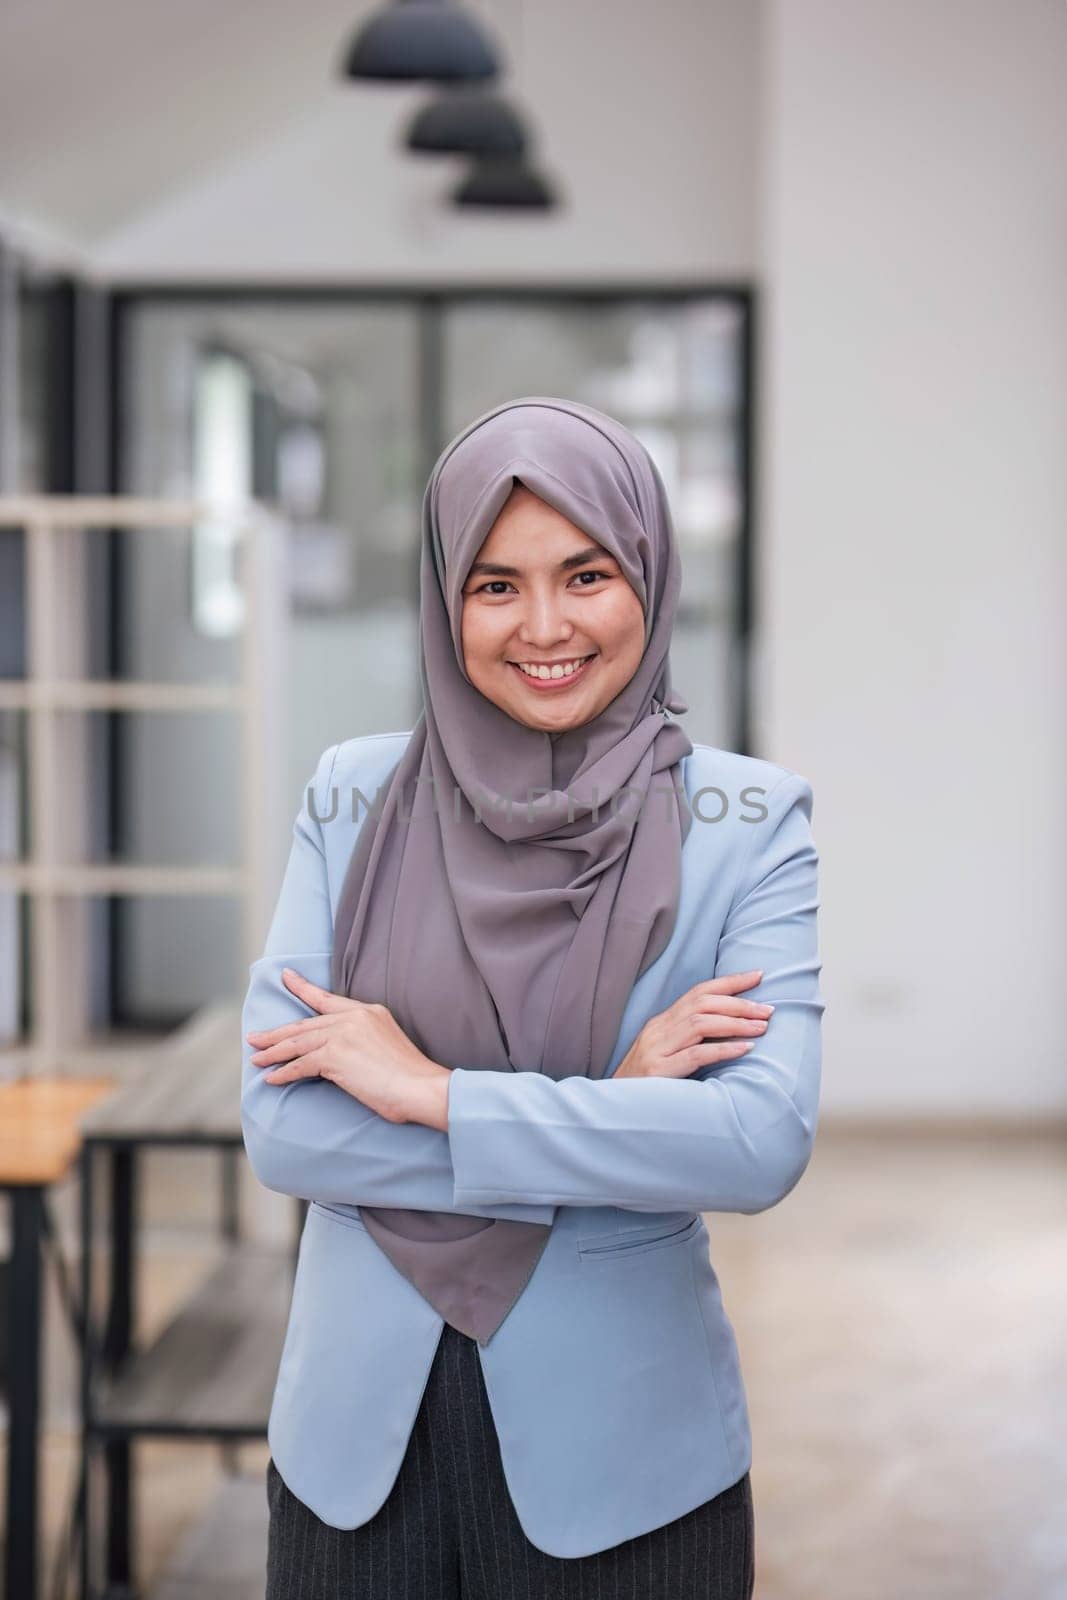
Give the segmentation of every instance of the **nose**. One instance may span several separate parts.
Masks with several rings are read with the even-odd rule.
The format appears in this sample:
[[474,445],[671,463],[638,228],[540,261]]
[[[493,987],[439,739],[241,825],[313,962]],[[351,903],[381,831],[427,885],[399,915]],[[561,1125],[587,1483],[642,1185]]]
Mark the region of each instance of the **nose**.
[[518,637],[522,643],[537,649],[547,649],[560,640],[565,641],[573,636],[573,625],[565,615],[565,608],[552,593],[532,595],[527,598],[522,622],[519,628]]

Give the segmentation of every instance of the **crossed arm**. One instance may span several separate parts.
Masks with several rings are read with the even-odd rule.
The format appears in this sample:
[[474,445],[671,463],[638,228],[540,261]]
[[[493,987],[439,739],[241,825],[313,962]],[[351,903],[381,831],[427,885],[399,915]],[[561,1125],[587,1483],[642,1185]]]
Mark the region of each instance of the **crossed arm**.
[[252,963],[242,1014],[241,1121],[246,1151],[255,1174],[268,1189],[310,1200],[384,1207],[458,1211],[479,1216],[550,1222],[555,1208],[513,1202],[456,1204],[448,1134],[421,1124],[390,1122],[327,1079],[311,1078],[287,1084],[266,1083],[262,1069],[250,1061],[255,1051],[246,1034],[274,1028],[315,1014],[287,988],[280,975],[289,966],[315,984],[329,990],[333,926],[321,816],[337,747],[325,751],[310,786],[319,802],[311,812],[306,796],[294,823],[292,848],[262,957]]
[[[294,825],[293,845],[264,953],[253,965],[242,1017],[242,1127],[250,1163],[264,1186],[306,1199],[551,1222],[557,1205],[614,1205],[637,1211],[680,1209],[755,1212],[775,1204],[797,1183],[810,1157],[818,1111],[821,1011],[816,925],[818,860],[810,830],[812,795],[806,780],[790,773],[767,796],[768,818],[753,824],[716,958],[714,975],[763,968],[763,980],[750,997],[775,1003],[773,1021],[754,1049],[739,1060],[701,1070],[685,1079],[553,1079],[537,1072],[491,1073],[454,1066],[449,1080],[447,1132],[416,1123],[391,1123],[324,1078],[270,1085],[249,1058],[254,1052],[243,1036],[312,1014],[280,980],[283,965],[328,989],[332,922],[321,826],[304,803]],[[332,749],[323,756],[313,787],[329,780]]]

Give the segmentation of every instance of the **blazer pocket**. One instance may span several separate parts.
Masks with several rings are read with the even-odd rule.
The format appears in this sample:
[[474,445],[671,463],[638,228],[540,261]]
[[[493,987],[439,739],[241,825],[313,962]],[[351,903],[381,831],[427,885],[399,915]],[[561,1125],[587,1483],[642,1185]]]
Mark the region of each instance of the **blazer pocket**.
[[370,1232],[356,1212],[355,1208],[315,1201],[311,1201],[310,1205],[312,1209],[324,1214],[327,1218],[366,1233]]
[[679,1214],[673,1218],[638,1228],[627,1229],[618,1233],[602,1233],[576,1238],[577,1253],[583,1262],[594,1263],[625,1258],[654,1249],[681,1244],[692,1238],[703,1225],[699,1214]]

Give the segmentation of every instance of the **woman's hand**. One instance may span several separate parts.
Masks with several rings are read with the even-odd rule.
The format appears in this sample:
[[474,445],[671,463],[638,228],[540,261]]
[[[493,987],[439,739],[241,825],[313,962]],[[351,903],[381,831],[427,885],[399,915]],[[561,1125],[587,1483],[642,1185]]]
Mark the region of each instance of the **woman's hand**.
[[310,982],[287,968],[281,977],[293,994],[319,1014],[271,1030],[249,1033],[246,1038],[256,1049],[250,1060],[254,1066],[270,1068],[265,1081],[281,1085],[319,1076],[331,1081],[384,1118],[397,1123],[412,1121],[447,1129],[447,1092],[450,1070],[431,1060],[411,1042],[386,1006],[337,995]]
[[[729,975],[696,984],[665,1011],[649,1018],[614,1074],[613,1078],[659,1076],[684,1078],[700,1067],[736,1059],[751,1049],[765,1031],[773,1006],[738,998],[739,992],[757,985],[762,977],[761,970]],[[737,1035],[754,1035],[747,1042]]]

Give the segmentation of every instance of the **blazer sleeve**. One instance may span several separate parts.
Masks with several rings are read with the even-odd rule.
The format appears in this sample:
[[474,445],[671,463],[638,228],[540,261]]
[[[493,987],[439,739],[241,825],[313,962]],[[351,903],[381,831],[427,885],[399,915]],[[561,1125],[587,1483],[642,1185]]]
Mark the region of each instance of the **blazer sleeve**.
[[244,1146],[257,1179],[267,1188],[304,1199],[384,1207],[455,1211],[471,1215],[550,1223],[554,1207],[518,1200],[456,1202],[448,1133],[419,1124],[389,1122],[329,1080],[317,1078],[286,1084],[267,1083],[262,1069],[250,1061],[254,1051],[244,1035],[316,1014],[287,989],[281,978],[282,967],[291,967],[316,984],[329,989],[333,923],[321,822],[337,746],[324,752],[310,786],[316,799],[313,816],[306,793],[293,827],[293,842],[263,955],[249,966],[250,980],[242,1011],[242,1077],[240,1107]]
[[449,1080],[448,1123],[457,1205],[513,1200],[583,1206],[615,1205],[638,1211],[669,1210],[759,1212],[780,1202],[802,1177],[814,1144],[821,1071],[821,1000],[817,941],[818,857],[811,833],[812,789],[805,778],[791,772],[769,792],[766,817],[753,824],[718,947],[713,976],[762,968],[763,979],[746,997],[775,1004],[766,1032],[745,1056],[680,1078],[594,1079],[576,1075],[557,1080],[538,1072],[497,1073],[457,1068]]

